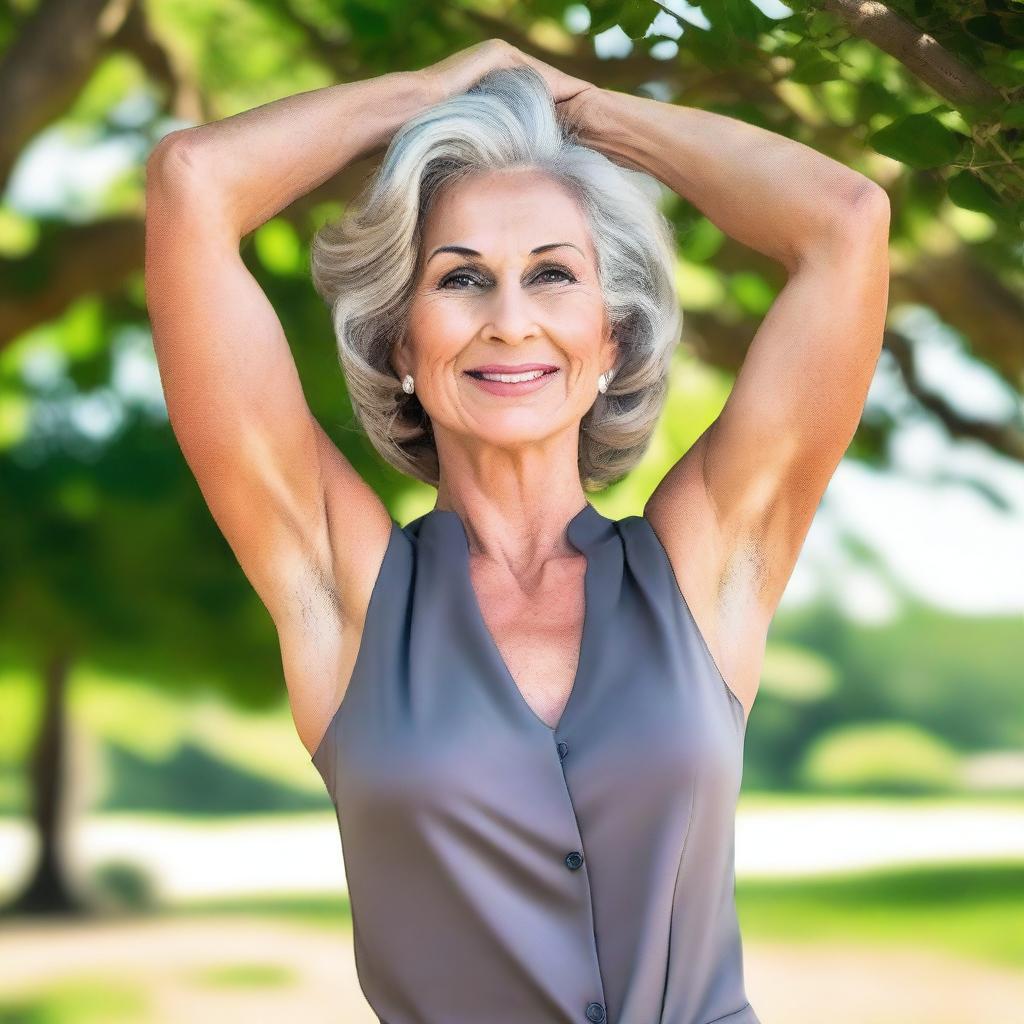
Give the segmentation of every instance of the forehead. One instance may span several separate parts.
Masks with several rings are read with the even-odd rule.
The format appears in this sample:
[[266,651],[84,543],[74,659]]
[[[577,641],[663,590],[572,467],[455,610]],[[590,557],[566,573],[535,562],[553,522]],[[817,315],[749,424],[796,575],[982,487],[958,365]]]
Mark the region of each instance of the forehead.
[[484,255],[525,254],[537,246],[551,242],[573,242],[592,258],[593,252],[588,223],[579,203],[566,186],[547,175],[531,169],[475,173],[443,188],[435,198],[423,225],[423,249],[429,253],[438,245],[456,244],[475,249]]

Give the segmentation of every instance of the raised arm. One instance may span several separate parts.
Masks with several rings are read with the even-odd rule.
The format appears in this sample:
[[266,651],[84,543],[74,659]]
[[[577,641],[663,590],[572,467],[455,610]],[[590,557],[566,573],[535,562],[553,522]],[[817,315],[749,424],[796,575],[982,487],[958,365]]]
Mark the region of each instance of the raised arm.
[[155,349],[172,428],[215,520],[278,628],[295,724],[307,747],[315,742],[360,635],[362,617],[391,530],[390,516],[380,500],[326,435],[308,408],[282,324],[238,252],[242,237],[354,159],[384,146],[400,123],[434,101],[434,92],[414,73],[399,73],[292,96],[217,122],[174,133],[160,142],[147,163],[145,281]]
[[[290,96],[220,121],[173,133],[158,144],[147,163],[146,292],[158,364],[172,427],[212,513],[248,577],[279,626],[312,600],[337,602],[339,614],[358,607],[366,560],[391,527],[382,503],[323,432],[307,406],[287,340],[271,304],[241,259],[238,246],[242,237],[353,160],[384,145],[399,125],[433,99],[415,74],[396,74]],[[330,523],[329,509],[344,516],[344,527]]]
[[888,199],[873,181],[807,146],[738,119],[597,88],[570,102],[567,114],[581,125],[581,139],[620,163],[650,173],[692,203],[725,233],[781,263],[790,276],[756,333],[726,404],[718,417],[658,485],[644,512],[661,538],[726,679],[748,710],[756,688],[764,637],[826,486],[856,430],[881,346],[888,294]]

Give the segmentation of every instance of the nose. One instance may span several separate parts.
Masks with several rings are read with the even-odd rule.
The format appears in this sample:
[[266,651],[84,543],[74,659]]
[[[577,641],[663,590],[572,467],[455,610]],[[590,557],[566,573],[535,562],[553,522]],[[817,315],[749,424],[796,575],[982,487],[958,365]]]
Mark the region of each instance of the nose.
[[535,337],[539,332],[534,304],[527,292],[518,280],[499,282],[491,291],[484,308],[484,316],[487,322],[482,335],[486,340],[496,339],[512,344]]

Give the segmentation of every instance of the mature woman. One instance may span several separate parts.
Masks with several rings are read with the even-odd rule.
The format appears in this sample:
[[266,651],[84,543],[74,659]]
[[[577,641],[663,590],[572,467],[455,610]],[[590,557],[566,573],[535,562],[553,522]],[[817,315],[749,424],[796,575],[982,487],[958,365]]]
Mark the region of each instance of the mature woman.
[[[734,895],[733,830],[747,715],[757,686],[767,629],[824,489],[854,432],[878,354],[887,296],[887,200],[870,180],[798,143],[723,116],[598,89],[492,39],[429,68],[300,94],[163,140],[148,164],[147,291],[172,427],[216,519],[277,626],[294,721],[339,813],[361,989],[386,1024],[758,1024],[745,992]],[[595,510],[586,493],[621,477],[642,457],[657,422],[680,326],[671,235],[653,177],[685,196],[726,233],[782,263],[789,279],[759,329],[722,413],[656,487],[642,514],[613,520]],[[383,162],[357,202],[314,240],[313,281],[330,305],[351,399],[373,445],[395,467],[438,488],[436,507],[402,528],[309,413],[280,323],[238,255],[240,238],[343,167],[386,146]]]

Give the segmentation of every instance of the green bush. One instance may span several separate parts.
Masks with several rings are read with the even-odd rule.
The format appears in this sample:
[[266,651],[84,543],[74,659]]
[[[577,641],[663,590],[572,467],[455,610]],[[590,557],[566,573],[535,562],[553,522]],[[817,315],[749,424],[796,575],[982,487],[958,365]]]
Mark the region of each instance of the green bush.
[[99,900],[107,909],[119,911],[148,910],[155,907],[157,903],[154,881],[146,871],[134,863],[120,860],[107,860],[93,870],[90,881],[95,894]]
[[959,756],[954,750],[932,734],[915,725],[897,722],[855,724],[833,730],[810,745],[800,768],[801,781],[807,788],[827,791],[909,793],[949,791],[958,787],[959,771]]

